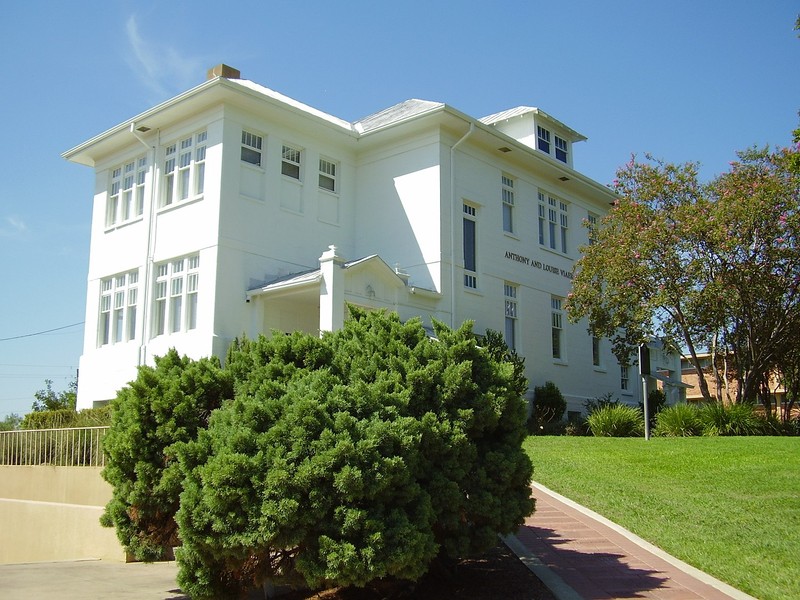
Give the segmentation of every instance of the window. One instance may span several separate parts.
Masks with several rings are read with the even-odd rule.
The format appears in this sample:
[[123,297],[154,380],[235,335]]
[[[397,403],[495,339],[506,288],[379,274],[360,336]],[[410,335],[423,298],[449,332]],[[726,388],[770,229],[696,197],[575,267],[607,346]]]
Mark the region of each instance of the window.
[[555,158],[565,163],[569,162],[568,161],[568,150],[567,141],[557,135],[554,136],[555,150]]
[[552,196],[539,192],[538,221],[539,244],[564,254],[568,253],[568,204]]
[[561,360],[564,358],[563,353],[563,330],[562,325],[563,321],[562,304],[562,298],[551,296],[551,322],[552,344],[552,356],[554,359]]
[[242,130],[241,149],[241,161],[258,166],[262,166],[262,144],[263,140],[261,136]]
[[165,147],[164,175],[164,186],[161,206],[167,206],[199,196],[204,192],[205,161],[207,134],[204,130]]
[[537,125],[537,148],[545,153],[550,154],[550,131],[542,127]]
[[510,176],[503,174],[501,180],[503,219],[503,230],[506,232],[513,233],[513,218],[514,196],[514,181]]
[[138,270],[134,270],[101,280],[100,314],[98,332],[98,346],[119,343],[135,339],[136,335],[136,327],[138,292]]
[[597,215],[592,213],[588,213],[587,217],[588,239],[590,245],[595,243],[596,238],[597,224],[598,219]]
[[463,208],[463,240],[464,262],[464,283],[465,287],[477,289],[476,261],[476,223],[475,219],[477,211],[475,207],[464,203]]
[[337,167],[336,163],[320,158],[319,161],[319,188],[333,192],[337,192],[337,174],[336,176]]
[[600,352],[600,338],[596,336],[592,336],[592,362],[593,366],[597,367],[601,367]]
[[510,350],[516,350],[516,332],[517,310],[517,285],[506,283],[504,285],[505,307],[505,341]]
[[152,329],[152,337],[168,333],[175,333],[197,329],[197,312],[199,269],[199,255],[194,255],[189,257],[181,258],[157,265],[154,289],[154,305]]
[[299,180],[300,180],[300,175],[301,159],[302,155],[300,150],[291,146],[283,145],[282,150],[282,158],[281,173],[286,176]]
[[144,204],[144,188],[147,169],[147,156],[141,156],[122,165],[116,167],[111,170],[111,180],[109,189],[106,216],[106,225],[111,226],[138,218],[142,215]]
[[626,391],[629,390],[629,367],[626,365],[620,365],[620,385],[621,389]]

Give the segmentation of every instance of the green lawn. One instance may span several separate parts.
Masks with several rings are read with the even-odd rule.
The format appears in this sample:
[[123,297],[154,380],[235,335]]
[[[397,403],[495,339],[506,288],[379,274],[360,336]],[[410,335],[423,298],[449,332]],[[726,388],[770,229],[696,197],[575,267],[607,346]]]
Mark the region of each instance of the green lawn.
[[641,438],[529,437],[524,444],[535,466],[534,480],[567,497],[590,508],[688,563],[760,599],[800,598],[800,437],[654,438],[647,442]]

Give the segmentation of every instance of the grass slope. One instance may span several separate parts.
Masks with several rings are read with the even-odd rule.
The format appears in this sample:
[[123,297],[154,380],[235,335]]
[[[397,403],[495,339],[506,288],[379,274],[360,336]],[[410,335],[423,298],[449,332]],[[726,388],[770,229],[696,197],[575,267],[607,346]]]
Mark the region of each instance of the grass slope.
[[529,437],[524,444],[535,466],[534,480],[592,509],[686,562],[762,600],[800,597],[800,438],[782,437],[655,438],[647,442],[641,439],[574,437]]

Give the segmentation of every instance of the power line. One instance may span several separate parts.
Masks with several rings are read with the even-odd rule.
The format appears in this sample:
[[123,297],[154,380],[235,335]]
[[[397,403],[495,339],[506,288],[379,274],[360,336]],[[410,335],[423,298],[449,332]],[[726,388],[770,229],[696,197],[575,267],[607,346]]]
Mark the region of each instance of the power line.
[[13,340],[36,336],[41,335],[74,327],[84,324],[86,322],[80,322],[69,325],[60,327],[38,332],[16,336],[9,337],[5,338],[0,338],[0,342]]

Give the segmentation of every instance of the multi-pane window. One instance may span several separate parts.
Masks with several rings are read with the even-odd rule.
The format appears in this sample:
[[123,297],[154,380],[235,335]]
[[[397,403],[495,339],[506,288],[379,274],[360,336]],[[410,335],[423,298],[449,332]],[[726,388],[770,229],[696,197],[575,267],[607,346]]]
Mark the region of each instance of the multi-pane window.
[[588,213],[587,217],[588,233],[589,243],[590,245],[595,243],[595,237],[597,229],[597,223],[598,219],[597,215],[592,213]]
[[557,135],[554,136],[555,154],[555,158],[565,163],[569,162],[568,161],[568,148],[567,141]]
[[507,175],[503,174],[501,180],[503,219],[503,230],[512,234],[514,230],[513,218],[514,198],[514,179]]
[[539,191],[538,196],[539,201],[538,210],[538,232],[540,245],[545,246],[567,255],[568,247],[568,211],[569,207],[567,203]]
[[559,360],[563,360],[563,323],[562,298],[551,296],[551,325],[552,347],[552,357]]
[[596,336],[592,336],[592,362],[593,366],[597,367],[601,367],[600,348],[600,338]]
[[476,259],[477,257],[476,242],[476,217],[477,211],[475,207],[464,203],[463,208],[463,234],[464,272],[464,286],[470,288],[477,289]]
[[337,166],[334,162],[321,158],[319,160],[319,181],[318,179],[319,188],[332,192],[337,192]]
[[168,145],[165,149],[164,172],[164,187],[161,205],[166,206],[193,198],[202,194],[204,190],[205,162],[207,133],[203,131],[187,137],[175,143]]
[[623,390],[629,390],[629,369],[628,365],[620,365],[620,388]]
[[174,333],[191,330],[197,328],[197,313],[199,270],[199,255],[194,255],[159,264],[156,268],[156,277],[154,285],[154,305],[152,329],[153,337],[167,333]]
[[262,148],[263,140],[262,136],[243,130],[241,140],[241,161],[258,166],[262,166]]
[[505,319],[505,341],[507,346],[512,350],[516,350],[516,333],[518,313],[517,310],[517,293],[518,289],[516,285],[505,283],[504,288],[505,305],[504,309]]
[[98,332],[98,346],[114,344],[136,339],[136,328],[138,293],[138,269],[106,278],[101,280],[100,310]]
[[302,154],[300,150],[294,147],[286,145],[282,145],[282,154],[281,173],[286,176],[299,180],[300,180]]
[[147,170],[147,156],[140,156],[111,170],[111,177],[106,214],[106,225],[111,226],[138,218],[142,215],[144,206],[144,189]]
[[550,154],[551,135],[550,131],[542,127],[537,125],[537,148],[545,153]]

